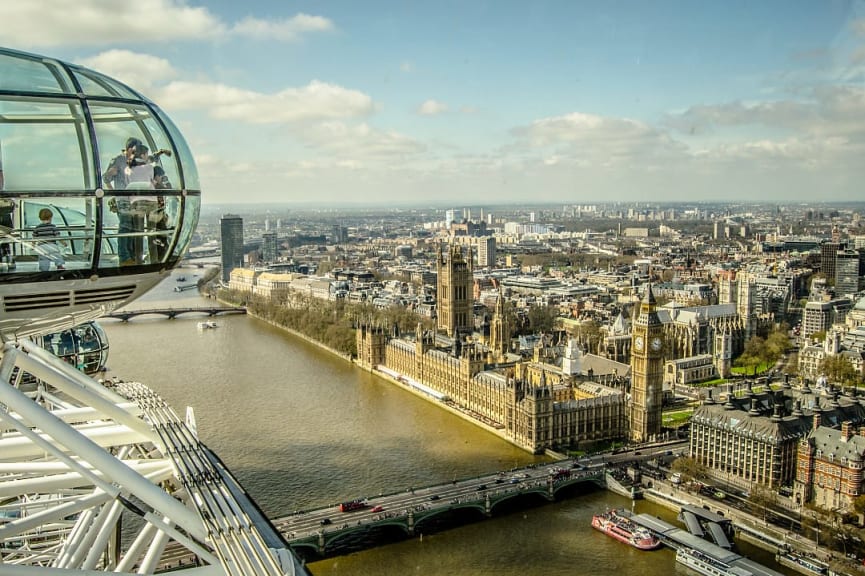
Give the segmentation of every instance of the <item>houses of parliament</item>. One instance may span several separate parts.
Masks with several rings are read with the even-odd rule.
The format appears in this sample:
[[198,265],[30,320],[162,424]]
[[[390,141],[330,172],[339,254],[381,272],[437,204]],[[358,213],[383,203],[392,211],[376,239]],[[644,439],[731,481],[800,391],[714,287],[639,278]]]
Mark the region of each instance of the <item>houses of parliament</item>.
[[665,331],[650,285],[639,305],[639,313],[631,324],[630,365],[584,352],[572,337],[557,341],[541,338],[528,358],[510,351],[511,333],[501,294],[497,299],[488,337],[472,338],[472,258],[470,249],[457,245],[446,248],[439,246],[437,256],[437,284],[438,310],[436,330],[424,330],[419,326],[413,335],[398,335],[381,326],[361,325],[357,331],[357,363],[366,369],[382,371],[404,382],[414,383],[447,404],[495,428],[513,443],[533,452],[562,447],[586,447],[611,440],[651,441],[661,435]]

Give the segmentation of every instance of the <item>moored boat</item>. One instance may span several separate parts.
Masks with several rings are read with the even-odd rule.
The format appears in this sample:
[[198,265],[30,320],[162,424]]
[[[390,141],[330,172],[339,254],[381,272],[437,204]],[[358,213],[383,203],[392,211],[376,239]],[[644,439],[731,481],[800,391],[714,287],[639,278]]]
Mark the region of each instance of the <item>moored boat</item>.
[[657,548],[661,545],[661,541],[647,529],[636,524],[632,520],[615,510],[594,515],[592,519],[592,527],[618,540],[641,550],[652,550]]
[[753,573],[738,566],[732,566],[711,557],[697,550],[684,547],[680,547],[676,553],[676,561],[705,576],[753,576]]
[[202,322],[198,322],[198,328],[202,330],[207,329],[214,329],[218,327],[218,324],[214,321],[200,321]]
[[810,574],[817,576],[826,576],[829,572],[829,565],[815,557],[792,551],[786,551],[777,555],[776,560],[782,565],[796,570],[801,573]]

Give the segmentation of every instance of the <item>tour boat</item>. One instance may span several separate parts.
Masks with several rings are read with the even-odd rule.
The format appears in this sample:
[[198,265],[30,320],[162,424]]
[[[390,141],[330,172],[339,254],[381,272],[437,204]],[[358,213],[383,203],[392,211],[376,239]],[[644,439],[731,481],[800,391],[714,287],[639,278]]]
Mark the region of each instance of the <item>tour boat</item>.
[[203,322],[198,322],[198,328],[203,330],[206,329],[213,329],[218,327],[218,324],[214,321],[201,321]]
[[732,566],[711,557],[696,550],[682,546],[676,551],[676,561],[697,572],[705,576],[754,576],[751,571],[738,566]]
[[826,576],[829,572],[829,565],[821,561],[816,558],[792,551],[786,551],[776,556],[776,560],[782,565],[795,569],[795,570],[816,576]]
[[592,527],[620,541],[642,550],[652,550],[658,548],[661,544],[660,539],[652,534],[649,530],[636,524],[632,520],[614,510],[594,515],[592,519]]

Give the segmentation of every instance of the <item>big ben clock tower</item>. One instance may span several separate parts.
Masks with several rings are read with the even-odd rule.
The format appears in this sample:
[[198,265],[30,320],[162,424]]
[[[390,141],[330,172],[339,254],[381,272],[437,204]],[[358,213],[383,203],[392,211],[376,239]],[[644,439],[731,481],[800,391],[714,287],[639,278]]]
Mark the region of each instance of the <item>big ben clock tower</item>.
[[649,283],[644,297],[640,304],[639,314],[632,327],[632,334],[630,420],[630,437],[633,442],[645,442],[654,439],[660,434],[662,421],[663,343],[664,329],[657,312],[657,304]]

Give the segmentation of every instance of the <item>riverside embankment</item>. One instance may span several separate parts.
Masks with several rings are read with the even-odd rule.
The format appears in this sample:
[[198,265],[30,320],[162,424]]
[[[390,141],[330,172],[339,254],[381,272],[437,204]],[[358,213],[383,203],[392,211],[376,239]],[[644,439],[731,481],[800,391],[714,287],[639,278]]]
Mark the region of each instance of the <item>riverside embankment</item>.
[[[525,451],[532,453],[532,450],[516,442],[508,436],[504,429],[484,421],[462,410],[454,404],[442,401],[433,397],[419,389],[408,384],[380,370],[363,368],[378,377],[461,418]],[[257,319],[300,339],[356,366],[360,367],[355,358],[326,345],[321,342],[287,326],[282,325],[262,316],[251,312],[247,308],[247,315]],[[555,459],[564,459],[566,456],[550,451],[546,451],[547,455]],[[219,298],[220,303],[227,305],[237,305]]]

